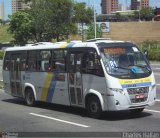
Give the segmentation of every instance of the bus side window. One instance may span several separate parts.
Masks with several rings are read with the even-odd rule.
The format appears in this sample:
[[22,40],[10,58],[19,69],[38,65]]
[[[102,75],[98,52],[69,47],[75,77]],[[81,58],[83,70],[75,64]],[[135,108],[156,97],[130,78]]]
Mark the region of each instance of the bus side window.
[[51,71],[52,70],[51,67],[51,51],[49,50],[42,50],[41,52],[40,50],[39,58],[37,64],[38,68],[42,71]]
[[84,54],[83,58],[82,69],[83,73],[93,74],[99,76],[104,76],[104,73],[102,68],[97,54],[96,51],[89,51],[85,53]]
[[10,52],[6,52],[4,60],[4,64],[3,69],[6,70],[10,70]]
[[23,71],[26,69],[26,62],[27,52],[25,51],[21,51],[20,58],[20,70]]
[[37,56],[37,51],[33,51],[35,50],[31,51],[28,51],[28,55],[26,67],[26,70],[31,71],[36,71],[36,56],[37,58],[36,54]]
[[62,72],[66,71],[66,50],[54,50],[52,56],[53,54],[53,56],[52,62],[53,70],[58,71],[64,71]]

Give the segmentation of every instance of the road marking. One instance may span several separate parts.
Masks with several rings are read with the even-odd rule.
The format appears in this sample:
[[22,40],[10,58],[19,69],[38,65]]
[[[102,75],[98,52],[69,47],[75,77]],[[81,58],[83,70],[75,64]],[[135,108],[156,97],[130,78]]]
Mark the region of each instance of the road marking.
[[57,121],[69,124],[78,126],[88,128],[86,127],[91,127],[86,125],[85,125],[72,122],[64,120],[63,120],[56,118],[51,117],[38,114],[32,113],[28,113],[31,115],[32,115],[44,118]]
[[160,86],[160,84],[155,84],[158,86]]
[[160,102],[160,99],[157,99],[154,101],[159,102]]
[[145,109],[145,111],[151,112],[160,113],[160,111],[155,110],[151,110]]

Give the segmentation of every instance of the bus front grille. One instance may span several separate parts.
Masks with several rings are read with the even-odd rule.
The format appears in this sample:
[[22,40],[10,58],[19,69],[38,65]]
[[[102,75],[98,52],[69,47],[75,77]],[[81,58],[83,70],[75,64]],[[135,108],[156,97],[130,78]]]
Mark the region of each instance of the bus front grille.
[[149,87],[141,87],[137,88],[128,88],[127,91],[129,95],[131,102],[132,103],[139,103],[147,101],[149,89]]
[[149,92],[149,87],[141,87],[137,88],[128,88],[127,91],[129,95],[140,94],[144,94]]

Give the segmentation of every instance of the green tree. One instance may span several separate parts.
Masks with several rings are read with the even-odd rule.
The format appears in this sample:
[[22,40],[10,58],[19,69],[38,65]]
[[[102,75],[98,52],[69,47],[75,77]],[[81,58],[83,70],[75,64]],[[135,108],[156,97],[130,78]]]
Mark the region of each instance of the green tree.
[[139,13],[139,11],[135,11],[134,14],[134,19],[138,20],[138,19],[142,20],[146,20],[147,21],[152,20],[152,19],[154,16],[154,10],[150,7],[146,7],[148,8],[142,8]]
[[47,4],[48,4],[46,0],[32,0],[31,9],[27,12],[32,16],[33,20],[33,29],[31,31],[33,40],[37,42],[48,41],[50,41],[52,37],[49,33],[47,29],[49,24],[48,23],[48,11]]
[[82,27],[82,42],[84,38],[83,37],[84,31],[83,33],[84,29],[84,24],[91,24],[93,22],[94,18],[94,13],[93,9],[92,9],[88,7],[87,8],[85,3],[75,3],[73,9],[73,21],[76,23],[80,23]]
[[0,26],[3,22],[2,19],[0,19]]
[[[23,11],[21,16],[17,13],[16,16],[11,17],[12,22],[14,22],[10,27],[10,32],[14,34],[16,42],[19,43],[19,39],[20,40],[26,43],[29,38],[36,42],[45,41],[49,41],[53,38],[57,39],[57,41],[59,41],[68,35],[70,28],[73,28],[73,25],[71,23],[72,5],[72,0],[26,0],[26,2],[31,2],[30,6],[32,8],[24,12]],[[15,26],[17,27],[15,30],[13,24],[21,24],[22,26]],[[22,15],[26,14],[26,18],[30,17],[27,21],[23,20],[25,16]],[[20,32],[23,32],[22,25],[26,30],[24,34]],[[27,24],[28,21],[32,21],[30,25]]]
[[[95,25],[93,24],[89,24],[88,26],[87,35],[87,39],[93,39],[95,36]],[[101,38],[102,36],[102,30],[101,29],[97,24],[96,29],[96,36],[97,38]]]
[[152,19],[154,16],[154,10],[150,7],[146,7],[148,8],[142,8],[140,11],[140,16],[142,20],[146,20],[147,21],[152,20]]
[[26,43],[27,43],[27,41],[31,39],[31,40],[36,42],[45,41],[49,41],[53,38],[57,40],[58,41],[62,40],[68,37],[69,33],[75,32],[75,23],[79,22],[82,23],[87,23],[87,24],[93,21],[93,10],[90,8],[86,8],[85,4],[73,4],[73,0],[23,0],[26,2],[31,2],[30,5],[31,8],[25,11],[21,12],[19,12],[10,17],[11,21],[11,25],[9,29],[12,34],[14,34],[15,41],[17,44]]
[[139,18],[139,11],[134,11],[133,15],[133,19],[136,20],[140,19]]
[[72,0],[48,0],[49,4],[48,5],[49,10],[48,11],[48,30],[57,41],[63,40],[63,39],[69,35],[69,31],[70,31],[72,25],[71,21],[72,11],[72,7],[73,5]]
[[86,7],[86,4],[84,3],[75,3],[73,9],[74,18],[75,22],[84,23],[88,24],[92,22],[94,17],[94,14],[93,9],[89,8],[91,7]]
[[50,38],[54,38],[57,39],[58,42],[68,35],[71,25],[71,16],[72,4],[72,0],[32,0],[31,9],[30,13],[31,13],[34,19],[34,29],[32,33],[33,33],[36,41],[48,41],[52,39]]
[[19,45],[23,45],[26,44],[31,37],[32,36],[31,33],[32,28],[33,24],[33,19],[31,15],[25,12],[21,11],[15,13],[11,16],[9,16],[10,20],[10,25],[8,29],[9,32],[13,34],[13,38],[16,40],[14,42]]
[[115,16],[115,17],[117,21],[121,21],[122,19],[122,15],[120,13],[116,13]]

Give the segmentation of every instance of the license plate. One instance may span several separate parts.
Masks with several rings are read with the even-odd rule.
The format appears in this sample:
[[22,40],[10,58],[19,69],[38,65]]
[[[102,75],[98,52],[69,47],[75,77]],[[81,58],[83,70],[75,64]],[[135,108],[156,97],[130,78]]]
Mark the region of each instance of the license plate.
[[144,94],[139,94],[135,96],[135,99],[143,99],[144,98]]

